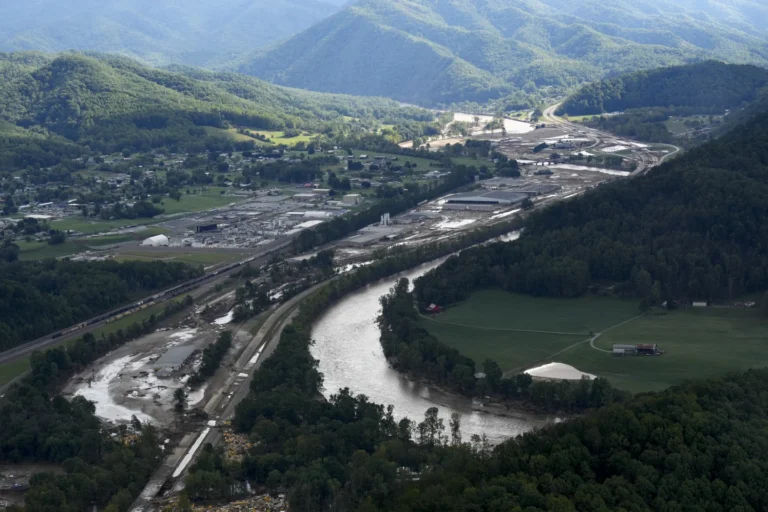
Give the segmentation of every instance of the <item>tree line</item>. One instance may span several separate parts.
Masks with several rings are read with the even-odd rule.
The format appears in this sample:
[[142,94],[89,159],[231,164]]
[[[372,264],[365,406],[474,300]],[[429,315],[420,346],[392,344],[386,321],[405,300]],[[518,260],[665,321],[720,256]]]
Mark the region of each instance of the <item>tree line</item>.
[[693,109],[693,113],[711,113],[716,108],[721,115],[725,110],[740,107],[759,98],[762,89],[768,86],[768,71],[757,66],[728,64],[714,61],[706,61],[694,64],[641,71],[588,84],[567,99],[558,109],[558,114],[582,115],[597,114],[649,107],[687,107]]
[[48,259],[41,261],[17,261],[0,263],[0,350],[6,350],[22,343],[89,319],[149,293],[202,275],[203,269],[176,262],[117,262],[113,261],[87,262]]
[[315,247],[350,234],[368,225],[377,222],[384,213],[395,215],[406,211],[424,200],[432,199],[462,186],[470,184],[477,172],[475,168],[461,165],[453,168],[448,176],[444,177],[440,183],[432,186],[419,186],[415,184],[402,192],[379,201],[373,205],[363,210],[350,215],[340,216],[310,229],[303,230],[292,243],[297,252],[303,252]]

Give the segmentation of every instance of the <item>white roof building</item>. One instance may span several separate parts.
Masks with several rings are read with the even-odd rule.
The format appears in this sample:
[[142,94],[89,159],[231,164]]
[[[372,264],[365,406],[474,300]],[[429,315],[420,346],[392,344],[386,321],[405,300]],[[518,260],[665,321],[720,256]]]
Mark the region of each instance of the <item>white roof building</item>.
[[148,238],[143,241],[141,245],[144,246],[160,247],[161,246],[168,246],[170,242],[167,236],[161,234]]

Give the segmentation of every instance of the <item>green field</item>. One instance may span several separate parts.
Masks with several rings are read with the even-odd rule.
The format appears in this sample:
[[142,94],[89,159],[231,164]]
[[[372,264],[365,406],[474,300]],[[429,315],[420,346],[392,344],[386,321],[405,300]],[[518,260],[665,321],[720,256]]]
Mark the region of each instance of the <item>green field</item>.
[[251,130],[252,132],[264,135],[268,138],[275,144],[283,144],[290,147],[300,142],[309,143],[315,134],[304,132],[298,136],[289,138],[285,137],[285,132],[281,131],[257,130]]
[[19,260],[31,260],[53,258],[57,258],[65,256],[69,256],[87,250],[87,246],[67,239],[64,243],[56,245],[51,245],[46,242],[32,242],[20,241],[14,242],[20,247]]
[[211,266],[236,261],[244,258],[244,253],[232,251],[222,252],[203,252],[191,250],[187,252],[173,251],[122,251],[113,258],[117,261],[154,261],[158,260],[169,261],[177,261],[196,265]]
[[443,342],[457,349],[480,364],[487,358],[495,359],[504,370],[524,369],[539,364],[558,352],[590,337],[590,332],[598,332],[637,315],[637,305],[635,301],[626,301],[590,296],[574,299],[537,298],[495,290],[485,290],[474,293],[469,300],[450,308],[444,313],[431,319],[423,318],[421,322],[425,328]]
[[180,201],[165,197],[161,206],[165,211],[165,215],[169,215],[201,211],[227,206],[244,200],[244,198],[224,195],[220,193],[228,189],[217,187],[211,187],[206,190],[197,194],[182,195]]
[[227,138],[231,140],[238,141],[252,141],[259,145],[264,145],[265,143],[243,134],[237,132],[235,128],[227,129],[213,127],[207,126],[204,129],[208,135],[223,138]]
[[595,346],[609,351],[614,343],[624,344],[657,343],[666,353],[658,357],[614,357],[610,354],[592,349],[588,345],[580,346],[557,357],[559,362],[570,364],[583,371],[606,377],[616,386],[633,391],[659,390],[686,380],[722,375],[732,371],[741,371],[751,368],[768,366],[768,321],[761,317],[759,311],[729,308],[703,308],[681,310],[643,316],[596,339]]
[[[674,311],[660,310],[637,317],[637,302],[590,296],[570,300],[539,298],[491,290],[474,293],[470,299],[431,319],[422,318],[421,325],[443,342],[455,348],[479,364],[488,357],[496,360],[504,370],[520,370],[548,362],[558,362],[571,365],[582,371],[608,378],[614,386],[634,392],[660,390],[688,379],[706,378],[751,368],[768,366],[768,321],[755,309],[739,309],[726,307],[696,308]],[[657,343],[665,352],[661,357],[615,357],[611,354],[612,344],[638,344]],[[596,340],[593,348],[589,344],[589,332],[602,333]],[[563,334],[547,334],[539,332],[520,332],[502,329],[515,329],[537,331],[553,331]]]
[[93,234],[108,231],[114,229],[137,225],[145,225],[157,222],[157,219],[140,218],[142,219],[119,219],[106,221],[89,219],[85,219],[81,217],[70,217],[63,219],[54,221],[50,224],[53,229],[64,230],[70,230],[88,234]]

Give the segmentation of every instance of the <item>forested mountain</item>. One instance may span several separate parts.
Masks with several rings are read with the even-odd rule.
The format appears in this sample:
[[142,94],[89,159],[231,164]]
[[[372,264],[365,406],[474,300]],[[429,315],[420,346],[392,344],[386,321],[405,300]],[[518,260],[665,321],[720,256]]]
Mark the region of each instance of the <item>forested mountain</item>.
[[129,58],[69,53],[53,57],[32,53],[0,54],[0,122],[0,136],[16,144],[33,144],[52,134],[47,140],[63,144],[68,140],[104,152],[132,148],[141,150],[161,146],[197,144],[205,147],[205,126],[225,128],[234,125],[270,130],[290,128],[321,129],[331,121],[343,121],[345,116],[357,118],[377,118],[395,123],[399,119],[431,120],[433,114],[417,109],[402,109],[395,101],[375,98],[357,98],[286,89],[249,77],[227,73],[215,73],[180,67],[172,71],[146,67]]
[[517,242],[495,244],[465,251],[415,282],[419,301],[449,304],[462,299],[478,287],[495,285],[510,290],[548,296],[571,297],[582,295],[591,287],[614,285],[613,293],[638,295],[647,307],[671,299],[708,300],[733,297],[740,293],[764,291],[768,288],[768,230],[762,221],[768,214],[768,117],[765,110],[719,139],[704,145],[642,176],[601,186],[575,199],[557,203],[532,216],[524,234]]
[[746,65],[731,65],[713,61],[638,72],[596,82],[585,86],[566,100],[558,110],[560,114],[581,115],[596,114],[648,107],[684,107],[726,110],[742,106],[758,99],[768,84],[768,69]]
[[532,91],[549,86],[559,90],[581,83],[633,70],[683,64],[712,57],[733,62],[765,65],[768,61],[767,30],[754,16],[768,13],[765,6],[752,2],[653,0],[602,2],[595,0],[478,0],[362,0],[277,46],[259,51],[241,63],[238,70],[283,84],[315,90],[388,96],[422,105],[466,100],[482,101],[518,90]]
[[336,11],[339,1],[311,0],[281,0],[277,2],[265,0],[217,0],[160,0],[31,0],[22,2],[0,2],[0,51],[34,50],[57,52],[68,50],[96,51],[131,56],[152,64],[181,63],[199,65],[215,65],[258,47],[277,42],[307,28]]

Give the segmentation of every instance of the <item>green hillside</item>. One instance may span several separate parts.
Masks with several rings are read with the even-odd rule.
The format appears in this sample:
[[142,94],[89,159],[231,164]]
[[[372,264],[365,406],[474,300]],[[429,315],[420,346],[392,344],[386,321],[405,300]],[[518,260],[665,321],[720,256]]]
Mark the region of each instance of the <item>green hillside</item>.
[[754,66],[725,64],[719,62],[709,61],[703,63],[638,72],[604,80],[585,86],[565,101],[558,112],[573,115],[585,115],[647,107],[679,107],[728,109],[735,108],[754,101],[760,96],[760,91],[768,85],[768,70]]
[[346,123],[349,118],[374,118],[393,123],[405,120],[431,121],[432,113],[412,108],[401,108],[396,101],[376,98],[358,98],[293,90],[272,85],[251,77],[181,68],[171,71],[147,67],[127,58],[69,53],[53,57],[36,54],[0,54],[0,117],[5,123],[0,135],[15,140],[43,140],[47,143],[75,142],[103,152],[134,148],[140,150],[154,147],[205,144],[206,132],[203,127],[225,128],[241,126],[265,130],[303,129],[318,131],[332,122]]
[[[409,102],[431,104],[468,100],[483,101],[521,90],[531,92],[548,86],[560,91],[581,83],[634,70],[684,64],[713,57],[732,62],[764,65],[768,63],[765,27],[743,23],[755,13],[763,13],[764,7],[739,3],[709,2],[704,7],[684,0],[664,1],[613,2],[608,6],[596,0],[563,1],[463,0],[362,0],[281,44],[259,51],[240,62],[238,70],[279,83],[309,89],[357,94],[385,95]],[[723,15],[719,7],[736,13],[729,18]]]
[[69,50],[97,51],[127,55],[154,64],[184,63],[198,65],[215,64],[259,47],[285,39],[335,12],[339,7],[323,0],[282,0],[278,2],[266,0],[221,0],[214,2],[203,0],[165,0],[161,1],[141,0],[32,0],[23,2],[3,2],[0,6],[0,51],[34,50],[57,52]]

